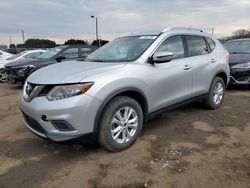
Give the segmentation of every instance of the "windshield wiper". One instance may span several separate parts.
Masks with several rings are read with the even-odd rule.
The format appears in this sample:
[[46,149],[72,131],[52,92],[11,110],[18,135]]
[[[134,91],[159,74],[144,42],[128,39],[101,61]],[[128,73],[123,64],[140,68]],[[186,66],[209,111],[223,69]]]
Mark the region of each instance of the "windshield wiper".
[[87,59],[84,61],[95,62],[105,62],[103,60],[91,59]]

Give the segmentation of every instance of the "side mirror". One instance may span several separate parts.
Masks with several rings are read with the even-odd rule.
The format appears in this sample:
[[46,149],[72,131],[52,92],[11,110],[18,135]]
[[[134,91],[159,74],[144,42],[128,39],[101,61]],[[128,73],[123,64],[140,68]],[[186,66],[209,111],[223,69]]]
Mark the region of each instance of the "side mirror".
[[62,60],[67,59],[63,56],[61,55],[57,57],[56,60],[57,62],[61,62]]
[[174,54],[172,52],[166,51],[164,52],[157,52],[153,55],[152,59],[154,63],[165,63],[173,60]]

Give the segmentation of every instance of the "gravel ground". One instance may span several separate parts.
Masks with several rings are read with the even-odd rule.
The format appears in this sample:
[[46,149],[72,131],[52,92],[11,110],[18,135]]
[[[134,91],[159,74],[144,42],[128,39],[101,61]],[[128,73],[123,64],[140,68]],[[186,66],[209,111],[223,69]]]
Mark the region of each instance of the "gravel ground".
[[193,104],[163,115],[151,121],[144,129],[142,134],[135,144],[128,150],[117,153],[110,153],[98,146],[89,144],[85,145],[61,145],[48,142],[37,137],[27,130],[23,125],[17,103],[17,97],[21,87],[0,84],[0,169],[0,187],[63,187],[99,187],[184,187],[250,187],[250,88],[239,88],[227,90],[224,103],[220,109],[213,111],[205,109],[199,104]]

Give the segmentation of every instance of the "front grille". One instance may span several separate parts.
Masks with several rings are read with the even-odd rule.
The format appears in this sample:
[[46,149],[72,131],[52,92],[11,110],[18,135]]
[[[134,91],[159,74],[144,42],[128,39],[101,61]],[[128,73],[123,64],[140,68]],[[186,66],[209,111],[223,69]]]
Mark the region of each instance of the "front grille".
[[23,116],[25,121],[28,125],[30,127],[36,131],[42,134],[46,134],[46,132],[42,126],[35,120],[29,116],[24,113],[23,112]]
[[242,81],[246,81],[249,80],[250,76],[250,70],[245,71],[243,70],[231,69],[231,76],[236,80],[240,82]]

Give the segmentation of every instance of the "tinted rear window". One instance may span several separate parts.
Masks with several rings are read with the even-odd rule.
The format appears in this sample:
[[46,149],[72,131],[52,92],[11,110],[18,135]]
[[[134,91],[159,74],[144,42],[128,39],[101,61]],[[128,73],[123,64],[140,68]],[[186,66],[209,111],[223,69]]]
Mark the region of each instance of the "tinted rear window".
[[208,50],[206,44],[206,43],[203,37],[197,36],[186,36],[186,37],[189,53],[190,56],[197,56],[201,55],[208,54]]

